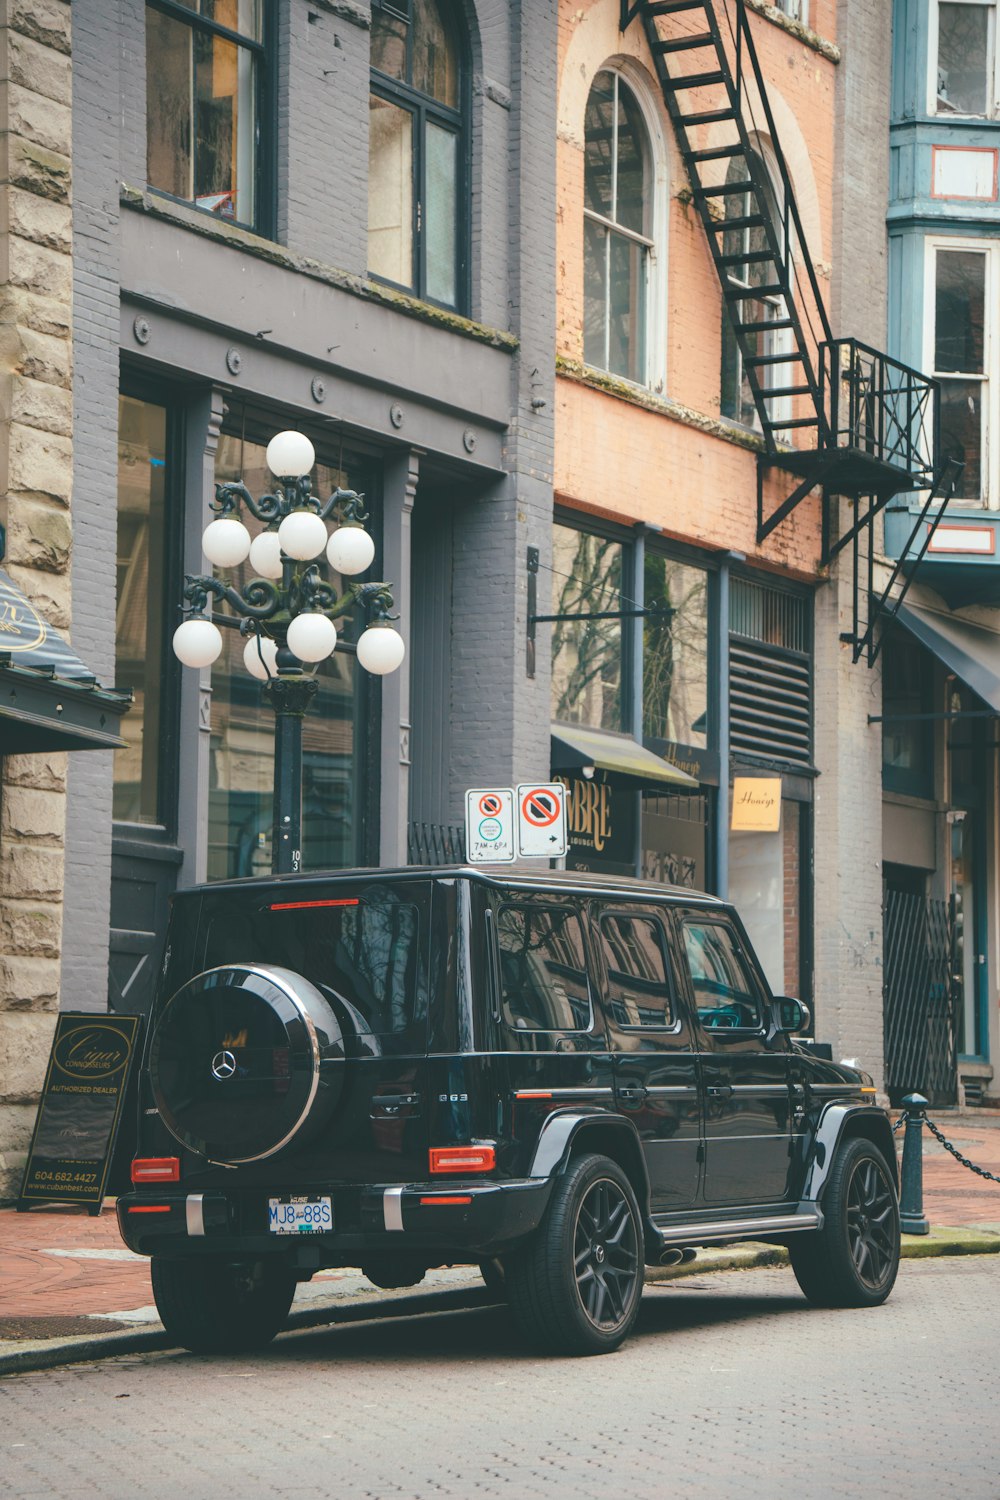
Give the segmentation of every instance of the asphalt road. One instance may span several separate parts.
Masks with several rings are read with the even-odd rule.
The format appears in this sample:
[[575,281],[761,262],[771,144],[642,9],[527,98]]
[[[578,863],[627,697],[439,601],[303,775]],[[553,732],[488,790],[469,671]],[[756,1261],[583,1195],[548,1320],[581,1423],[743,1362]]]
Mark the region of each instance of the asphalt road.
[[825,1312],[808,1308],[786,1269],[707,1275],[648,1290],[637,1333],[619,1354],[586,1360],[544,1360],[522,1352],[500,1307],[293,1333],[253,1358],[153,1354],[0,1379],[0,1494],[4,1497],[101,1497],[105,1500],[254,1500],[267,1496],[383,1500],[501,1497],[513,1500],[610,1500],[669,1497],[906,1500],[997,1500],[1000,1495],[997,1352],[1000,1347],[1000,1261],[994,1257],[904,1263],[893,1298],[879,1311]]

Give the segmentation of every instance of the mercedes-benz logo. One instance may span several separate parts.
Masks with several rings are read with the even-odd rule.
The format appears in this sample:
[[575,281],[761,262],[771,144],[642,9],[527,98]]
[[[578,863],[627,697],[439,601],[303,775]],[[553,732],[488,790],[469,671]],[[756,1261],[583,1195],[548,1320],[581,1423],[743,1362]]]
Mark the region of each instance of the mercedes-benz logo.
[[219,1050],[212,1059],[211,1070],[214,1077],[221,1081],[231,1078],[237,1070],[237,1064],[233,1052],[228,1050]]

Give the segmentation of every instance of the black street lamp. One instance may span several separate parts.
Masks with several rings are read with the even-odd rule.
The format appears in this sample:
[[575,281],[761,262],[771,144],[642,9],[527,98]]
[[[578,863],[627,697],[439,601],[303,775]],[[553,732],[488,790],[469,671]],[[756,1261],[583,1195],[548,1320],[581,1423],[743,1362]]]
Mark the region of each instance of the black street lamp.
[[[272,871],[277,874],[297,872],[301,867],[302,721],[319,687],[313,668],[332,654],[338,638],[334,620],[360,607],[373,617],[355,647],[359,664],[377,676],[397,670],[405,654],[404,641],[392,625],[392,586],[383,582],[349,582],[340,595],[321,575],[323,553],[330,567],[348,578],[365,572],[374,558],[374,543],[362,524],[367,517],[361,495],[339,488],[323,503],[311,493],[311,471],[316,457],[311,441],[300,433],[288,431],[277,434],[267,447],[267,465],[277,480],[274,491],[255,500],[242,482],[219,484],[211,508],[217,514],[204,531],[202,550],[213,567],[233,568],[248,560],[256,575],[239,589],[210,575],[185,576],[186,617],[172,637],[174,652],[184,665],[200,668],[210,665],[221,655],[223,640],[217,622],[247,637],[242,659],[251,675],[266,683],[265,691],[275,715],[274,811],[272,841]],[[243,507],[267,528],[252,539],[239,514]],[[211,616],[210,600],[227,603],[235,613]],[[331,534],[328,519],[340,523]]]

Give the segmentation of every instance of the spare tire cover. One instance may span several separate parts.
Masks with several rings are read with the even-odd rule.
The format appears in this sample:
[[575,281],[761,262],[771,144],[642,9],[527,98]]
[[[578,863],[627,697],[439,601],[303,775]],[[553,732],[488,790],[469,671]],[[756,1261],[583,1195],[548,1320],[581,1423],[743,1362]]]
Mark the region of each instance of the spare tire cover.
[[316,986],[290,970],[264,965],[227,965],[205,971],[184,985],[167,1003],[152,1034],[149,1070],[155,1100],[165,1126],[180,1143],[214,1161],[235,1164],[257,1161],[310,1134],[332,1112],[343,1084],[344,1051],[341,1027],[330,1005]]

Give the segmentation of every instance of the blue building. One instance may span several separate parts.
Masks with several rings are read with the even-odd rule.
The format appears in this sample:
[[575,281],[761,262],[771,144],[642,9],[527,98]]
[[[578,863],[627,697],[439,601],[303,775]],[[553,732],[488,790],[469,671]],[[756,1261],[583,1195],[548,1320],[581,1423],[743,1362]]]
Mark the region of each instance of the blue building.
[[[939,456],[962,464],[953,497],[933,535],[923,525],[908,544],[922,500],[901,496],[886,513],[885,550],[911,574],[920,546],[927,550],[883,648],[883,745],[886,1004],[887,1057],[895,1056],[901,1086],[908,1052],[921,1046],[946,1053],[948,994],[954,1011],[958,1075],[967,1103],[979,1103],[1000,1093],[991,1060],[998,1057],[997,714],[1000,710],[1000,253],[1000,62],[997,51],[998,0],[895,0],[890,146],[888,347],[899,359],[936,377],[940,387]],[[912,1016],[914,992],[924,995],[918,1021]]]

